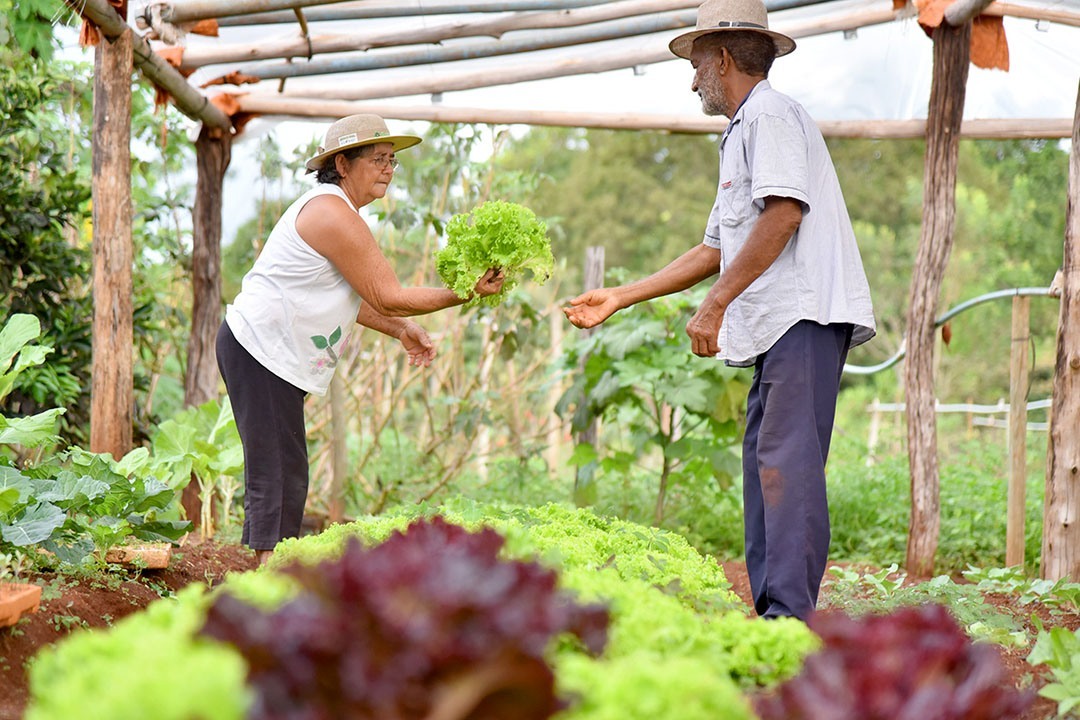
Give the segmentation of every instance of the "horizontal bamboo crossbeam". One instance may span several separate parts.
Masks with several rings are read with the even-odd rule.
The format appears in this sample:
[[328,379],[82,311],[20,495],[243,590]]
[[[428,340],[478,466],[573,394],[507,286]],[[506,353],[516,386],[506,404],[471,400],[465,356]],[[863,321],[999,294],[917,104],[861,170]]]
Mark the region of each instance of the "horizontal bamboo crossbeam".
[[[544,11],[558,11],[607,4],[610,0],[368,0],[360,2],[353,0],[322,7],[313,6],[303,12],[309,22],[333,21],[395,17],[427,16],[445,14]],[[294,12],[287,11],[261,12],[232,16],[209,14],[205,18],[216,17],[221,26],[276,24],[289,24],[295,21]],[[827,2],[832,0],[766,0],[766,9],[773,11],[812,4]],[[184,16],[191,15],[191,11],[185,7]],[[698,7],[700,0],[687,6]]]
[[245,62],[258,60],[296,58],[393,46],[438,43],[455,38],[474,37],[501,38],[506,32],[573,27],[654,13],[697,8],[698,0],[624,0],[597,7],[506,15],[477,20],[444,22],[426,26],[349,34],[328,34],[272,40],[266,42],[190,47],[185,49],[181,65],[183,70],[193,70],[206,65]]
[[377,54],[360,53],[328,58],[317,58],[307,62],[256,63],[239,67],[237,71],[240,75],[264,79],[331,74],[438,63],[516,54],[650,34],[693,26],[696,18],[696,10],[684,10],[590,24],[586,26],[532,31],[504,40],[468,41],[450,45],[415,49],[397,49]]
[[[589,113],[534,110],[451,107],[434,105],[410,106],[364,102],[324,101],[308,98],[286,98],[249,94],[236,96],[241,110],[262,115],[315,118],[330,120],[356,113],[373,113],[389,119],[451,123],[515,124],[629,130],[652,130],[683,133],[721,133],[728,122],[723,118],[666,114]],[[963,122],[960,137],[975,139],[1040,138],[1051,139],[1071,136],[1072,119],[976,119]],[[868,120],[840,121],[818,121],[821,132],[828,137],[893,139],[925,137],[926,120],[915,119],[903,121]]]
[[986,15],[999,16],[1050,22],[1076,27],[1080,27],[1080,7],[1074,7],[1075,9],[1057,4],[1045,7],[1039,7],[1009,2],[992,2],[982,13]]
[[[673,33],[648,36],[634,50],[594,48],[589,54],[564,59],[500,64],[492,68],[427,73],[406,79],[372,81],[351,86],[338,83],[330,87],[290,87],[277,96],[298,96],[336,100],[364,100],[441,93],[583,74],[598,73],[674,60],[667,45]],[[855,11],[847,10],[826,17],[801,20],[780,19],[772,26],[794,38],[853,29],[892,21],[896,17],[891,1],[875,3],[870,8],[864,3]]]
[[362,2],[347,2],[328,0],[183,0],[165,4],[170,9],[163,16],[172,23],[180,23],[216,18],[222,26],[280,23],[287,23],[295,21],[294,8],[306,8],[303,13],[311,22],[366,18],[401,17],[440,14],[456,14],[486,12],[513,12],[566,9],[601,4],[609,0],[366,0]]
[[168,92],[178,109],[189,117],[219,129],[231,131],[232,124],[228,116],[210,102],[208,98],[195,88],[174,68],[152,50],[148,42],[133,31],[106,0],[64,0],[67,5],[98,27],[106,39],[113,40],[125,32],[131,32],[133,44],[133,63],[149,81]]

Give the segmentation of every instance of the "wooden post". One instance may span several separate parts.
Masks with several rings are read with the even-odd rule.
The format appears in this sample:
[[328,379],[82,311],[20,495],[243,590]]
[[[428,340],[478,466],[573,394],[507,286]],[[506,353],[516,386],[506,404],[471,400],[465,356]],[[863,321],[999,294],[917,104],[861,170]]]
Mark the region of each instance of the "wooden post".
[[912,504],[906,562],[906,569],[911,575],[932,575],[940,528],[939,487],[933,376],[936,309],[943,277],[952,245],[955,222],[955,191],[959,141],[969,63],[970,22],[957,28],[942,24],[933,31],[934,53],[932,87],[928,113],[922,227],[913,274],[907,318],[907,356],[905,366],[908,447]]
[[1048,446],[1041,577],[1052,580],[1067,579],[1080,582],[1080,512],[1080,437],[1077,432],[1080,422],[1080,206],[1080,88],[1078,91],[1071,144],[1060,314]]
[[[547,435],[547,446],[544,454],[549,473],[553,475],[561,463],[565,423],[554,411],[565,389],[564,383],[560,381],[551,385],[548,399],[549,415],[552,419]],[[562,356],[563,324],[566,318],[557,306],[551,313],[549,319],[550,343],[552,358]]]
[[[596,463],[594,462],[578,467],[575,475],[574,500],[579,507],[593,504],[596,499],[596,489],[594,483]],[[605,251],[603,246],[591,246],[586,249],[584,284],[585,291],[603,287]],[[599,439],[599,420],[594,420],[577,438],[577,444],[587,443],[596,447]],[[583,336],[588,337],[595,333],[596,328],[582,330]],[[586,358],[582,357],[582,367]]]
[[879,437],[881,417],[880,402],[876,396],[870,408],[871,414],[867,446],[867,456],[865,462],[865,467],[872,467],[875,463],[875,452]]
[[[196,192],[193,215],[192,281],[192,309],[184,388],[184,406],[198,406],[219,395],[219,373],[216,361],[216,337],[221,321],[221,266],[220,253],[222,229],[222,192],[224,176],[231,158],[231,134],[204,125],[195,144],[197,169]],[[193,479],[183,489],[180,500],[186,516],[196,529],[201,529],[203,512],[198,483]]]
[[133,289],[132,270],[133,256],[131,222],[132,210],[130,175],[131,84],[133,68],[132,33],[129,29],[112,41],[103,40],[96,45],[93,100],[92,166],[93,240],[93,294],[94,306],[92,340],[91,423],[90,448],[92,452],[110,453],[118,460],[129,451],[132,443],[133,387]]
[[331,478],[328,505],[328,515],[330,523],[339,523],[344,521],[345,482],[348,470],[347,431],[347,417],[345,409],[345,392],[343,374],[343,367],[332,378],[329,390],[331,415]]
[[215,345],[222,314],[221,291],[222,192],[224,176],[231,158],[231,134],[204,126],[196,142],[197,178],[193,223],[192,278],[193,301],[185,380],[184,406],[199,405],[218,396],[220,379],[216,361]]
[[1026,467],[1027,398],[1029,383],[1029,339],[1030,296],[1015,296],[1012,303],[1012,321],[1010,363],[1009,437],[1008,448],[1010,460],[1010,468],[1007,499],[1006,566],[1023,566],[1025,550],[1024,533],[1025,515]]

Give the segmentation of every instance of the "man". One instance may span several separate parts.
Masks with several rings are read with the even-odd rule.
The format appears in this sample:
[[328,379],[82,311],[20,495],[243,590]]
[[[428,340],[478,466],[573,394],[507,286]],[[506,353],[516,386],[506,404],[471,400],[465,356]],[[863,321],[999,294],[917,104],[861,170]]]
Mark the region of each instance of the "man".
[[708,0],[700,6],[696,29],[674,39],[669,46],[675,55],[689,59],[695,70],[692,89],[700,96],[704,113],[731,118],[721,139],[719,187],[702,242],[653,275],[628,285],[590,291],[572,300],[564,312],[574,325],[585,328],[596,326],[622,307],[687,289],[707,278],[720,274],[686,328],[695,355],[725,359],[732,366],[754,366],[743,449],[745,558],[757,613],[767,618],[793,616],[806,621],[813,611],[826,564],[830,538],[825,469],[841,373],[849,348],[868,340],[876,333],[869,289],[836,174],[820,131],[800,104],[772,89],[767,79],[774,58],[795,50],[793,40],[769,29],[762,0]]

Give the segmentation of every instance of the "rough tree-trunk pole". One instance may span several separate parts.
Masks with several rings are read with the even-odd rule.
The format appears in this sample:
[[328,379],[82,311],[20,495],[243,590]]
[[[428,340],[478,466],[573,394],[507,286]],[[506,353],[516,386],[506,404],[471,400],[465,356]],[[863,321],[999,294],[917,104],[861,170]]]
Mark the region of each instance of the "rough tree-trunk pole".
[[[593,504],[596,500],[595,473],[597,462],[593,461],[577,467],[573,492],[575,505],[588,506]],[[591,246],[586,249],[584,285],[585,291],[603,287],[605,259],[604,246]],[[578,435],[577,444],[589,444],[596,447],[599,436],[599,420],[594,420]],[[587,337],[595,333],[596,328],[582,330],[583,336]],[[582,357],[582,367],[586,358]]]
[[130,29],[111,41],[103,40],[96,45],[93,100],[92,172],[93,232],[93,293],[94,307],[92,337],[91,425],[90,447],[93,452],[110,453],[118,460],[129,451],[132,443],[133,389],[133,303],[130,162],[131,86],[133,67],[132,36]]
[[1027,406],[1030,371],[1030,296],[1015,296],[1012,301],[1012,323],[1010,357],[1010,391],[1008,421],[1008,451],[1010,463],[1007,497],[1006,559],[1006,566],[1023,566],[1025,550],[1024,533],[1025,519]]
[[1042,578],[1056,580],[1066,578],[1075,582],[1080,580],[1080,484],[1080,439],[1076,430],[1080,427],[1080,206],[1080,87],[1078,93],[1072,136],[1063,263],[1062,289],[1048,449],[1042,556]]
[[222,193],[224,176],[231,158],[231,136],[221,131],[204,126],[196,142],[197,180],[193,224],[192,281],[193,301],[185,380],[185,406],[198,405],[218,396],[219,376],[215,354],[216,335],[221,322],[221,269]]
[[943,277],[952,245],[955,222],[955,191],[959,141],[969,63],[970,22],[958,27],[942,24],[934,30],[933,80],[928,113],[922,227],[910,292],[907,326],[905,376],[908,445],[912,503],[906,563],[908,572],[917,575],[932,575],[939,534],[939,475],[937,455],[933,372],[936,310]]
[[[185,379],[184,406],[196,406],[218,396],[219,378],[215,350],[216,335],[221,322],[221,267],[220,252],[222,228],[222,192],[224,176],[231,158],[231,134],[204,125],[196,142],[197,179],[193,222],[192,289],[193,300]],[[180,500],[188,518],[198,527],[201,510],[198,485],[193,480],[184,489]]]

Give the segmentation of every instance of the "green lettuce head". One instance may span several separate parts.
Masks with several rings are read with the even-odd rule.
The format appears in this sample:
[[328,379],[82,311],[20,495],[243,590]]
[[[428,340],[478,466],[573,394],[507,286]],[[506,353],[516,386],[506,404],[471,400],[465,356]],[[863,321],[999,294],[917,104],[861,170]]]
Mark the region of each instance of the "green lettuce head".
[[460,298],[469,297],[478,281],[489,268],[498,268],[504,272],[505,280],[501,292],[483,298],[474,298],[467,305],[484,304],[493,306],[500,303],[528,272],[541,284],[551,275],[554,263],[547,234],[547,225],[538,219],[532,211],[521,205],[504,201],[487,201],[468,213],[454,214],[447,226],[447,246],[435,254],[437,272],[444,283]]

